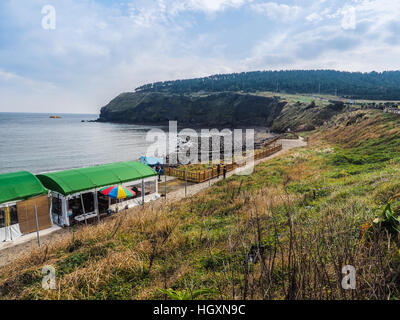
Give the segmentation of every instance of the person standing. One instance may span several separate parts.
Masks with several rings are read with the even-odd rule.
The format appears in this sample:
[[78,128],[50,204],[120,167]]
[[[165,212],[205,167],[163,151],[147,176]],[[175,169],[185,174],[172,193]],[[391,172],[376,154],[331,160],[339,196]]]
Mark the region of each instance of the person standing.
[[226,179],[226,176],[227,170],[225,165],[223,168],[223,179]]
[[158,163],[156,167],[156,171],[158,175],[158,181],[161,182],[161,165]]
[[218,164],[217,167],[217,178],[219,178],[220,174],[220,169],[221,171],[220,164]]

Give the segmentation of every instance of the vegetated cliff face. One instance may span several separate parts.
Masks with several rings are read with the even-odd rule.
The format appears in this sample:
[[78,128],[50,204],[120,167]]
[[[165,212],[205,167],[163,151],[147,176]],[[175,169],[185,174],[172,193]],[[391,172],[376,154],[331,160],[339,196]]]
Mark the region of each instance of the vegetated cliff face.
[[196,94],[184,95],[154,92],[136,92],[134,93],[124,93],[115,98],[106,106],[101,109],[100,117],[98,121],[103,122],[118,122],[144,124],[167,124],[169,120],[174,120],[178,121],[178,125],[207,126],[205,127],[218,126],[226,126],[231,127],[236,126],[271,126],[275,118],[279,116],[286,103],[281,101],[277,98],[264,97],[232,92],[205,94]]
[[292,131],[311,131],[322,125],[327,121],[331,120],[334,116],[344,111],[345,107],[343,102],[336,101],[326,105],[316,105],[314,102],[308,105],[300,103],[288,104],[283,109],[280,115],[275,118],[271,129],[275,132],[285,132],[289,129]]

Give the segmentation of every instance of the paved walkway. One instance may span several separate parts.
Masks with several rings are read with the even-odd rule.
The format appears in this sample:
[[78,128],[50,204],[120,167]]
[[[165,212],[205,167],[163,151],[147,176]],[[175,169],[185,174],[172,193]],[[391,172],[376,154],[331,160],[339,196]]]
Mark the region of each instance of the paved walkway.
[[[22,237],[15,241],[6,243],[0,244],[0,267],[5,265],[13,260],[22,253],[26,253],[38,247],[36,232]],[[62,228],[55,226],[56,227],[41,231],[40,234],[41,245],[52,243],[60,239],[71,232],[69,229]],[[305,146],[308,144],[301,138],[297,140],[284,139],[280,140],[282,143],[282,150],[268,157],[255,161],[254,165],[264,162],[279,156],[290,149]],[[222,174],[219,179],[216,178],[211,181],[207,181],[199,184],[189,185],[187,188],[187,196],[191,196],[196,194],[214,184],[222,179]],[[185,189],[183,188],[173,192],[167,194],[167,203],[177,201],[185,197]],[[238,173],[246,167],[241,167],[227,173],[227,178]],[[163,199],[157,201],[163,201]]]

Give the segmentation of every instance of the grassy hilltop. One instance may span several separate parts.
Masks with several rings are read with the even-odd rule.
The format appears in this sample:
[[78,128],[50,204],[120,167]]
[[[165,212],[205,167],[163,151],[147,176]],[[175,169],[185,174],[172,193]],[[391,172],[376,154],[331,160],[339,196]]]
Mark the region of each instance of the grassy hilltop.
[[[197,195],[172,204],[149,204],[143,209],[139,208],[92,226],[83,227],[63,241],[25,256],[0,270],[0,297],[6,299],[159,299],[169,298],[265,299],[396,299],[400,297],[398,282],[400,271],[399,236],[385,224],[373,228],[361,239],[362,226],[379,216],[391,197],[400,191],[400,117],[370,110],[337,114],[315,130],[301,133],[309,140],[309,146],[289,151],[282,156],[258,165],[251,176],[234,176],[217,184]],[[342,269],[346,265],[353,265],[357,271],[357,291],[345,291],[341,289]],[[41,290],[42,265],[53,265],[57,271],[57,290]]]

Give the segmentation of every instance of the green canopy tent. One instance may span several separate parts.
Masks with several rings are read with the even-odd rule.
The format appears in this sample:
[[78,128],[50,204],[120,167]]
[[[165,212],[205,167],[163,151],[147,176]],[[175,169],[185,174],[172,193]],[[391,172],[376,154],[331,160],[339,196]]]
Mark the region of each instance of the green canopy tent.
[[[28,205],[29,199],[35,198],[43,195],[47,195],[48,191],[33,174],[25,171],[10,173],[0,174],[0,241],[12,240],[24,233],[29,233],[33,231],[33,226],[35,219],[33,212],[33,204]],[[38,206],[38,213],[40,218],[39,225],[40,229],[51,227],[51,221],[49,216],[47,196],[43,199],[37,200],[33,200]]]
[[10,173],[4,174],[0,174],[0,205],[10,202],[15,201],[25,200],[35,196],[46,194],[49,192],[42,184],[37,177],[36,178],[33,174],[26,171],[22,171],[20,172]]
[[[153,169],[148,166],[138,162],[132,161],[128,162],[122,162],[83,168],[41,174],[37,176],[44,186],[50,190],[57,193],[66,199],[71,196],[76,195],[80,195],[82,200],[82,194],[86,192],[92,192],[96,195],[94,200],[98,217],[97,190],[103,187],[112,185],[128,183],[142,180],[153,177],[157,177],[157,173]],[[69,225],[69,220],[67,216],[67,210],[64,203],[62,210],[64,214],[65,225]],[[84,206],[82,204],[84,214],[86,214]]]

